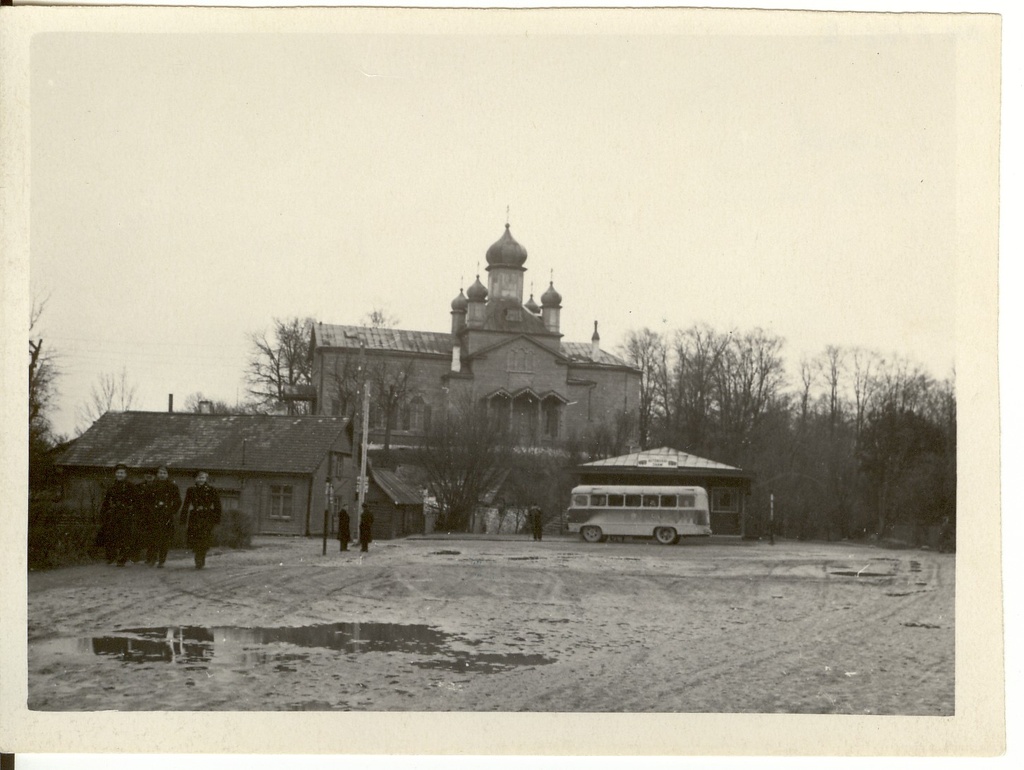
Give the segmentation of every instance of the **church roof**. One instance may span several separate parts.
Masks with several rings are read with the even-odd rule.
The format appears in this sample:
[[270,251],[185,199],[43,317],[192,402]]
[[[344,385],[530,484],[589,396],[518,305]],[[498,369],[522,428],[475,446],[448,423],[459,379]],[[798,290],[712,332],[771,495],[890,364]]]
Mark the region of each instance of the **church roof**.
[[592,344],[580,342],[567,342],[563,340],[561,344],[561,352],[574,363],[592,363],[619,366],[631,366],[628,362],[604,350],[599,350],[597,361],[592,358]]
[[544,321],[528,311],[525,307],[514,300],[506,299],[497,300],[493,299],[487,305],[482,329],[490,331],[515,332],[526,334],[550,335],[545,326]]
[[510,224],[505,224],[505,231],[499,240],[490,246],[486,253],[486,260],[489,267],[512,267],[521,268],[527,258],[527,250],[513,238],[510,232]]
[[[348,325],[313,323],[314,346],[358,350],[362,338],[365,342],[368,350],[452,356],[453,336],[449,333],[426,332],[400,329],[385,329]],[[493,331],[516,332],[528,335],[549,335],[541,321],[522,308],[519,321],[510,321],[499,308],[518,307],[515,302],[499,303],[492,301],[488,306],[488,313],[483,329]],[[604,350],[600,350],[596,362],[592,357],[592,344],[588,342],[569,342],[562,340],[560,344],[560,354],[574,364],[591,364],[630,367],[626,361]]]
[[450,356],[453,348],[452,335],[448,333],[425,332],[409,330],[315,323],[313,327],[314,345],[320,347],[359,349],[361,340],[365,341],[367,349],[401,352],[443,355]]

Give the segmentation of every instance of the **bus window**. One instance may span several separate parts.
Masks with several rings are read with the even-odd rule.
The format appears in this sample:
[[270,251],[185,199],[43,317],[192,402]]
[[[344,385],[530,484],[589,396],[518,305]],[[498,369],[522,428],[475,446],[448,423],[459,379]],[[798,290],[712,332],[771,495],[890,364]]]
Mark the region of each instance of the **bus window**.
[[681,495],[679,499],[680,502],[679,507],[684,508],[695,508],[695,495]]
[[662,495],[660,499],[660,507],[667,508],[672,508],[676,507],[676,495]]
[[624,496],[620,494],[608,494],[608,507],[623,507]]
[[606,495],[602,494],[595,494],[591,496],[591,506],[598,507],[606,505]]
[[626,494],[625,497],[625,507],[630,508],[637,508],[641,507],[641,496],[637,494]]
[[658,495],[643,495],[643,507],[658,507]]
[[588,495],[583,494],[573,495],[573,507],[577,507],[582,508],[588,507],[589,499]]

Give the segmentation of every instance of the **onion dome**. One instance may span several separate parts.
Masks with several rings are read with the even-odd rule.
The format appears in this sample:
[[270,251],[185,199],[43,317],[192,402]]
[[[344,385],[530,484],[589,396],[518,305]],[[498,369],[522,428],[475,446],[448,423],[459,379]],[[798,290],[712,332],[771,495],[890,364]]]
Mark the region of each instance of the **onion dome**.
[[478,274],[475,281],[466,292],[468,301],[486,301],[488,291],[480,281]]
[[541,297],[541,302],[543,307],[548,308],[559,307],[562,299],[561,295],[553,288],[553,282],[551,282],[548,288]]
[[460,288],[460,293],[451,303],[451,310],[454,312],[466,312],[468,305],[468,300]]
[[533,294],[531,293],[530,297],[525,304],[526,309],[530,312],[535,315],[539,314],[541,312],[541,308],[537,305],[533,298]]
[[513,238],[510,232],[510,225],[506,224],[504,233],[500,239],[490,246],[486,253],[486,259],[489,266],[496,267],[522,267],[527,258],[527,250]]

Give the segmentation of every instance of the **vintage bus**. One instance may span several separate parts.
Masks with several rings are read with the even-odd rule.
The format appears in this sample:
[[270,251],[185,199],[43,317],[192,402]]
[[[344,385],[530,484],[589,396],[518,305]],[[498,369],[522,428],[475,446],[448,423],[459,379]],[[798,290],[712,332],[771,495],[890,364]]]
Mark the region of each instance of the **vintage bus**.
[[593,543],[602,542],[609,536],[653,537],[660,543],[667,545],[677,543],[680,537],[711,535],[708,493],[701,487],[687,486],[581,485],[573,488],[567,515],[569,533],[579,533],[584,541]]

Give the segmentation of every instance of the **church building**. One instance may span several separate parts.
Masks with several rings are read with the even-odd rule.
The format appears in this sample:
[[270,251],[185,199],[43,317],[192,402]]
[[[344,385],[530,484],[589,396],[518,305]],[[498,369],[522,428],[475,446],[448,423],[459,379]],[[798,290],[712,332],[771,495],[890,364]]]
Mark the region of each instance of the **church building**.
[[636,416],[640,392],[640,371],[601,347],[596,322],[590,342],[563,341],[561,330],[562,297],[551,282],[537,304],[532,295],[524,302],[527,250],[512,236],[508,223],[502,236],[486,251],[487,286],[477,276],[475,282],[450,303],[451,329],[439,332],[314,323],[311,333],[313,364],[314,411],[318,414],[347,416],[357,412],[361,381],[367,381],[370,394],[369,424],[371,445],[415,446],[440,414],[458,404],[485,404],[496,419],[503,420],[523,445],[556,446],[573,436],[583,437],[602,426],[628,433],[628,445],[637,445]]

